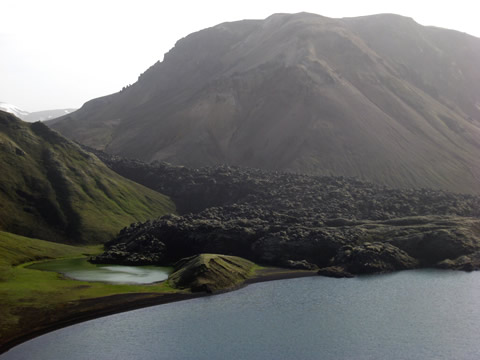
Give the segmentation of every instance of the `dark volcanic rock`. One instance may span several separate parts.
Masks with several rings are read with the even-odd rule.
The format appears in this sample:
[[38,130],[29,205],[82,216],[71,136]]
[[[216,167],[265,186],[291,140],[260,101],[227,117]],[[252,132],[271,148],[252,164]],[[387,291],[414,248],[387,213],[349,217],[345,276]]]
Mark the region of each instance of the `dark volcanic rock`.
[[[210,168],[192,169],[157,163],[150,165],[100,154],[109,166],[123,175],[170,196],[180,205],[182,216],[170,215],[142,224],[136,223],[125,229],[114,240],[107,244],[105,253],[95,260],[103,262],[121,262],[139,259],[143,262],[171,264],[182,258],[202,253],[215,253],[239,256],[260,263],[279,266],[307,266],[303,262],[324,268],[333,264],[345,266],[347,271],[354,273],[381,272],[424,266],[433,266],[444,259],[454,259],[480,250],[480,197],[429,190],[393,189],[342,177],[320,177],[223,166]],[[357,256],[353,258],[346,257],[345,246],[351,246]]]
[[245,204],[249,206],[258,206],[266,210],[290,212],[292,221],[299,221],[298,216],[324,222],[329,227],[353,226],[361,219],[396,221],[395,218],[412,217],[411,221],[418,223],[413,217],[429,215],[451,215],[472,217],[480,217],[480,197],[476,196],[429,189],[394,189],[345,177],[317,176],[265,171],[257,169],[223,166],[209,167],[194,169],[157,162],[147,164],[137,160],[125,159],[88,148],[92,151],[113,170],[125,177],[169,196],[174,200],[179,213],[199,212],[207,208],[237,204]]
[[366,243],[356,246],[346,245],[339,250],[333,261],[336,266],[343,266],[348,272],[358,274],[391,272],[397,270],[413,269],[418,266],[418,261],[411,257],[406,253],[393,245],[386,243]]
[[135,241],[133,241],[126,243],[120,243],[109,247],[107,251],[97,256],[90,258],[89,261],[93,263],[113,263],[127,265],[160,265],[165,262],[165,258],[164,254],[165,248],[165,244],[149,233],[145,233],[138,236]]
[[480,252],[478,251],[468,255],[464,255],[457,258],[453,260],[449,259],[444,260],[436,264],[436,267],[443,269],[457,270],[470,271],[480,270]]
[[420,232],[393,239],[391,243],[402,249],[412,256],[418,259],[423,263],[430,266],[444,259],[454,259],[462,255],[470,254],[478,249],[478,243],[476,239],[469,228],[451,227],[449,229],[442,228],[438,228],[425,232]]

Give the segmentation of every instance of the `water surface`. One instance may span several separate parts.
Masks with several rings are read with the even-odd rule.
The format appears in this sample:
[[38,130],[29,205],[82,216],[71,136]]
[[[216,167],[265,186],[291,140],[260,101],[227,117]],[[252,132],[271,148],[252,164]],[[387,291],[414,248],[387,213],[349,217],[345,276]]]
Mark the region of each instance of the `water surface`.
[[21,345],[1,356],[0,360],[23,359],[35,360],[66,359],[109,359],[182,359],[273,359],[277,360],[308,359],[388,359],[392,360],[415,359],[480,359],[480,273],[469,273],[446,271],[422,270],[350,279],[335,279],[320,277],[293,279],[254,284],[234,292],[132,311],[79,324],[44,335]]
[[86,258],[77,258],[75,259],[65,259],[48,261],[34,264],[30,266],[30,268],[42,270],[59,272],[70,278],[83,281],[96,281],[112,283],[135,284],[146,284],[166,280],[172,268],[166,267],[144,266],[132,266],[112,265],[92,264],[88,262]]

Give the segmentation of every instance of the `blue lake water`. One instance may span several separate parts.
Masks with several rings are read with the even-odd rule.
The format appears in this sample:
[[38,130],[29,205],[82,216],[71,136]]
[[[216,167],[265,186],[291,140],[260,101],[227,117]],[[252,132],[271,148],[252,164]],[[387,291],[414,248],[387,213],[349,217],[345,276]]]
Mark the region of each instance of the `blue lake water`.
[[89,321],[50,333],[27,342],[2,355],[0,359],[56,360],[67,359],[170,359],[289,359],[436,359],[480,359],[480,273],[470,273],[430,270],[416,270],[385,275],[343,279],[316,277],[285,280],[254,284],[234,292],[142,309]]

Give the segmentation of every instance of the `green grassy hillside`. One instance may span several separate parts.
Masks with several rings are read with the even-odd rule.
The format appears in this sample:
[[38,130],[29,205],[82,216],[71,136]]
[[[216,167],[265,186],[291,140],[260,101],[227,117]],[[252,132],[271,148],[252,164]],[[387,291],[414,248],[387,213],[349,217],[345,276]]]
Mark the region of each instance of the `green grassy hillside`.
[[100,251],[100,246],[80,247],[65,245],[42,240],[29,238],[13,234],[6,232],[0,231],[0,281],[5,280],[1,276],[7,274],[10,269],[21,264],[40,260],[76,256],[88,253],[95,252],[96,248]]
[[73,243],[97,243],[107,241],[123,227],[131,223],[157,217],[175,210],[174,204],[165,196],[123,178],[109,169],[94,155],[83,150],[77,145],[63,137],[40,122],[31,124],[26,123],[5,112],[0,113],[0,229],[17,234],[59,242]]
[[[114,300],[111,295],[132,294],[131,301],[147,298],[153,294],[166,293],[174,291],[167,283],[147,285],[120,285],[78,281],[67,279],[55,272],[35,270],[26,267],[31,261],[45,259],[76,257],[88,254],[94,254],[100,251],[100,246],[77,247],[29,238],[0,231],[0,351],[7,342],[24,335],[34,333],[71,317],[102,309],[108,308],[115,302],[127,302],[128,299]],[[87,299],[98,299],[93,301]]]

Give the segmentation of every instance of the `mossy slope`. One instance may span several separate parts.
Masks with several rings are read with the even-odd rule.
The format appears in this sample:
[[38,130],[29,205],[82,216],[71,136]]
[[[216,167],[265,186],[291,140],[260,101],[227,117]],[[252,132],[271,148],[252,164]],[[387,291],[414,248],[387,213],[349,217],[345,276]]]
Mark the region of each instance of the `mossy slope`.
[[180,260],[175,267],[175,272],[170,275],[168,281],[171,287],[182,289],[189,289],[194,292],[197,291],[204,291],[211,292],[234,287],[240,284],[253,274],[256,264],[240,257],[212,254],[201,254]]
[[31,124],[25,123],[10,114],[0,111],[0,192],[0,229],[17,234],[60,242],[75,243],[94,243],[105,242],[123,227],[133,222],[142,221],[175,211],[173,203],[165,196],[123,178],[109,169],[94,155],[84,151],[77,145],[63,137],[40,122]]

